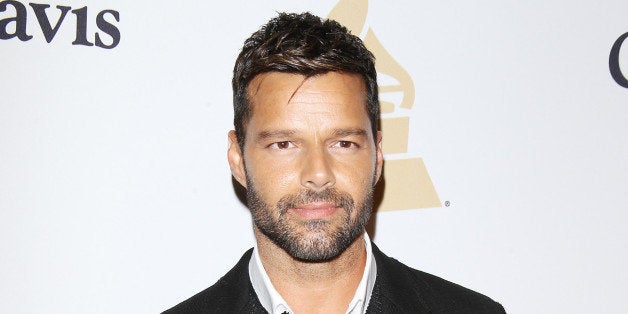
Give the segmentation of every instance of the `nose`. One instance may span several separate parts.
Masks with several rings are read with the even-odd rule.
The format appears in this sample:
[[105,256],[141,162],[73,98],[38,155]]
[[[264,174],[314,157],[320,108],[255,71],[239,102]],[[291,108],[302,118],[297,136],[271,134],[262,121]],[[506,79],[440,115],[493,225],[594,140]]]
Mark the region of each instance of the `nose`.
[[335,186],[335,179],[331,165],[332,160],[328,153],[323,150],[325,149],[313,149],[303,156],[301,178],[301,185],[309,189],[316,191],[320,191]]

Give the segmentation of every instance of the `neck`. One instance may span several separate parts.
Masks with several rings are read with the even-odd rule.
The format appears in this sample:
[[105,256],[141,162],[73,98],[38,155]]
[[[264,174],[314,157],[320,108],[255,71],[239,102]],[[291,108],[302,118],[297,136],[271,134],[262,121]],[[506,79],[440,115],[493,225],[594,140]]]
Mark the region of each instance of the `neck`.
[[304,262],[294,258],[255,228],[255,233],[258,245],[259,254],[264,268],[274,287],[296,313],[333,313],[344,312],[356,291],[362,277],[366,261],[366,252],[363,236],[358,237],[350,246],[337,257],[331,260],[322,262]]

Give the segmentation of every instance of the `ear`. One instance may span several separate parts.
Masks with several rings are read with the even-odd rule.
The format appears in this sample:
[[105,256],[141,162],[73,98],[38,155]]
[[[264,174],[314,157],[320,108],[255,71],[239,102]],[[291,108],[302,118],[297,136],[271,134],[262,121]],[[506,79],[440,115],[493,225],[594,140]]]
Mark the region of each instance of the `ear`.
[[383,165],[383,161],[382,140],[382,133],[381,131],[377,131],[376,138],[376,178],[374,184],[378,182],[380,178],[382,171]]
[[233,177],[244,187],[247,188],[243,155],[235,131],[231,130],[228,134],[229,147],[228,148],[228,160]]

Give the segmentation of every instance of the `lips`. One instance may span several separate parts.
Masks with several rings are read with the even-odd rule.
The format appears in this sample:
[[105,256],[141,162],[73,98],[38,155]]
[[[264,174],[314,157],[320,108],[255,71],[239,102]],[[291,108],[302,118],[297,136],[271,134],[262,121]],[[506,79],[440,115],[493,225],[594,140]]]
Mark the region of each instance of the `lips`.
[[304,219],[323,219],[331,216],[337,212],[341,208],[335,204],[331,203],[308,203],[310,204],[301,205],[297,207],[290,209]]

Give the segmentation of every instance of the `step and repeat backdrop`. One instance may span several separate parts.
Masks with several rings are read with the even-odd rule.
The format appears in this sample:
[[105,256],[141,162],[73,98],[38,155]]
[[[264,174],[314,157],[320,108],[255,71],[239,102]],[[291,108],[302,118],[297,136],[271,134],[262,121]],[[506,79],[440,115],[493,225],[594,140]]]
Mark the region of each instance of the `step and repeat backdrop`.
[[341,21],[373,51],[377,59],[384,135],[385,179],[380,205],[368,229],[381,250],[409,265],[487,294],[502,303],[509,313],[627,313],[628,303],[628,98],[628,4],[624,1],[483,1],[455,2],[336,0],[314,1],[145,1],[39,0],[35,2],[2,0],[0,12],[0,313],[158,313],[216,282],[254,242],[249,212],[237,198],[226,159],[227,133],[232,127],[231,69],[244,39],[279,11],[310,12]]

